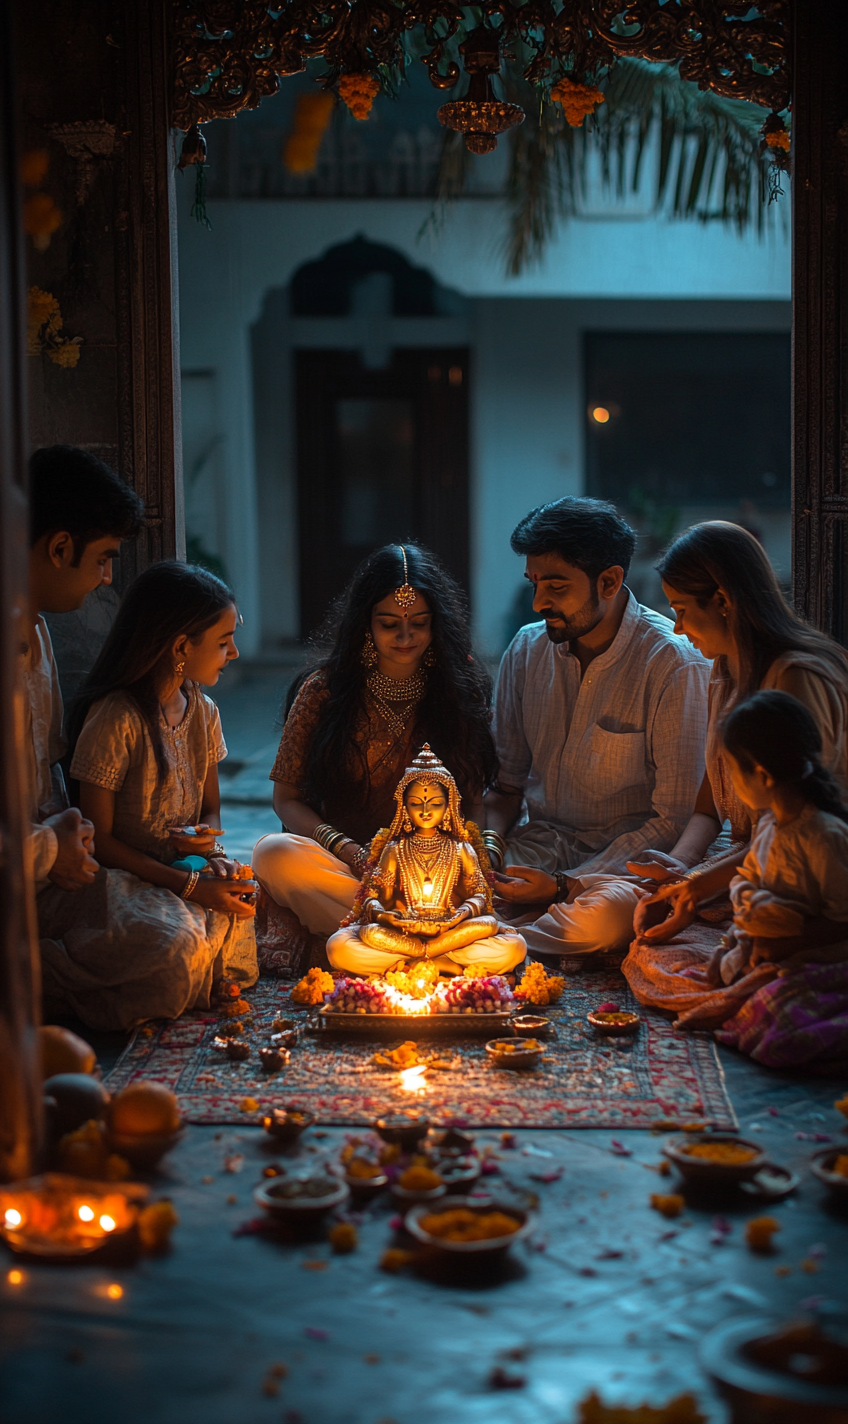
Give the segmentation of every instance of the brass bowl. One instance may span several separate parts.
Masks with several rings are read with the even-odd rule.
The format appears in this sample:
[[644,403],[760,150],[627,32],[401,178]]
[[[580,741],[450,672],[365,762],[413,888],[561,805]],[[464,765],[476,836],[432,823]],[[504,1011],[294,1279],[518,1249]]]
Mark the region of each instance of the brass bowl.
[[836,1157],[848,1155],[845,1150],[837,1146],[824,1149],[815,1153],[810,1160],[810,1168],[813,1173],[832,1193],[834,1197],[844,1201],[848,1201],[848,1177],[837,1173],[832,1170]]
[[168,1134],[129,1135],[109,1132],[108,1139],[112,1151],[127,1159],[132,1166],[144,1170],[152,1170],[165,1154],[174,1148],[185,1134],[185,1128],[182,1124],[175,1132]]
[[[304,1223],[316,1221],[330,1210],[343,1204],[349,1198],[350,1190],[347,1183],[343,1180],[325,1175],[310,1178],[279,1176],[266,1180],[254,1190],[254,1199],[261,1208],[279,1219]],[[307,1185],[325,1186],[326,1190],[308,1192]]]
[[445,1196],[448,1189],[447,1184],[443,1182],[439,1186],[426,1190],[409,1189],[401,1187],[396,1180],[392,1185],[392,1195],[400,1206],[408,1208],[417,1204],[425,1204],[434,1202]]
[[364,1201],[376,1196],[387,1187],[389,1179],[387,1175],[383,1172],[370,1177],[355,1176],[345,1172],[344,1179],[348,1186],[352,1197]]
[[[663,1154],[673,1163],[684,1178],[694,1184],[735,1184],[751,1180],[767,1163],[766,1153],[758,1144],[744,1139],[734,1133],[687,1133],[667,1139],[662,1148]],[[693,1156],[686,1149],[700,1143],[733,1143],[750,1149],[755,1153],[747,1162],[729,1163]]]
[[413,1237],[428,1247],[456,1255],[494,1255],[504,1253],[516,1242],[527,1236],[535,1224],[535,1218],[530,1211],[511,1205],[504,1205],[492,1198],[483,1200],[461,1196],[450,1196],[442,1199],[435,1208],[438,1213],[461,1208],[480,1214],[494,1210],[498,1210],[520,1222],[518,1230],[507,1236],[467,1242],[451,1241],[430,1235],[421,1224],[421,1219],[434,1211],[430,1205],[422,1204],[412,1207],[405,1219],[406,1228]]
[[609,1036],[623,1036],[637,1033],[641,1022],[640,1014],[630,1011],[617,1011],[613,1014],[599,1011],[590,1011],[587,1015],[587,1019],[590,1025],[599,1032]]
[[515,1034],[522,1037],[533,1037],[550,1032],[552,1027],[551,1020],[543,1016],[531,1015],[520,1015],[510,1020],[510,1027]]
[[402,1152],[409,1152],[414,1150],[419,1141],[426,1136],[430,1126],[429,1120],[422,1116],[410,1113],[399,1113],[378,1118],[374,1123],[374,1127],[379,1136],[388,1144],[400,1146]]
[[[291,1143],[297,1140],[305,1129],[313,1125],[315,1121],[315,1114],[290,1104],[281,1108],[274,1108],[262,1118],[263,1129],[276,1141],[283,1143]],[[297,1119],[292,1115],[296,1113]]]
[[485,1046],[486,1051],[495,1067],[499,1069],[520,1070],[534,1068],[539,1064],[546,1050],[544,1045],[531,1049],[524,1047],[516,1048],[515,1038],[490,1040]]

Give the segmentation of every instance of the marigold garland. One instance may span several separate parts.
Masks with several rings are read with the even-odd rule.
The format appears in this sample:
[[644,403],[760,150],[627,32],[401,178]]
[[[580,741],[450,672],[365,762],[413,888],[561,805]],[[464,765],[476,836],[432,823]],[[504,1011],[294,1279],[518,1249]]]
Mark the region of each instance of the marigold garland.
[[339,95],[355,118],[361,121],[369,117],[375,99],[380,90],[380,81],[372,74],[344,74],[339,81]]
[[293,127],[283,146],[282,161],[288,172],[298,175],[315,173],[321,144],[332,114],[334,103],[333,96],[327,92],[300,94],[296,103]]
[[45,352],[54,364],[67,368],[74,368],[79,362],[81,337],[67,338],[59,335],[63,328],[63,320],[58,300],[49,292],[34,286],[28,289],[27,330],[27,354],[36,356]]
[[551,88],[551,99],[561,104],[567,121],[571,127],[578,127],[582,125],[586,116],[593,113],[596,108],[606,100],[603,92],[597,88],[585,85],[568,78],[564,78]]

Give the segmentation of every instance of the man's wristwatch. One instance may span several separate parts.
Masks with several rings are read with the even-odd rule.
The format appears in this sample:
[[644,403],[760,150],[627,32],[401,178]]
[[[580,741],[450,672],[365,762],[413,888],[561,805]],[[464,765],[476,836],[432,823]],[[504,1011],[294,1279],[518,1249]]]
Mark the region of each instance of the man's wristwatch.
[[556,884],[556,892],[553,903],[561,902],[566,900],[570,892],[569,877],[566,872],[555,872],[554,877]]

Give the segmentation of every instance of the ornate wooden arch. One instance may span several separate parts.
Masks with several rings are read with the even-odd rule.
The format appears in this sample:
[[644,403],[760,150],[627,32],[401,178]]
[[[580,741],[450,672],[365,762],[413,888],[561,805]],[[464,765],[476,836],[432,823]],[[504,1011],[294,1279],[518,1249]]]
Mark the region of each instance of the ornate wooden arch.
[[[423,59],[437,88],[452,87],[461,74],[461,57],[447,52],[448,43],[470,30],[466,8],[457,0],[292,0],[278,8],[265,0],[176,0],[174,11],[175,86],[173,120],[181,130],[213,118],[231,117],[277,91],[281,77],[302,71],[308,58],[324,57],[332,84],[343,74],[384,74],[403,67],[404,37],[417,30]],[[479,9],[485,25],[495,30],[505,45],[520,49],[526,79],[541,85],[567,72],[580,79],[606,71],[622,56],[637,56],[656,62],[680,62],[681,77],[726,96],[750,100],[777,112],[789,105],[791,40],[789,0],[760,0],[757,8],[715,0],[484,0]]]

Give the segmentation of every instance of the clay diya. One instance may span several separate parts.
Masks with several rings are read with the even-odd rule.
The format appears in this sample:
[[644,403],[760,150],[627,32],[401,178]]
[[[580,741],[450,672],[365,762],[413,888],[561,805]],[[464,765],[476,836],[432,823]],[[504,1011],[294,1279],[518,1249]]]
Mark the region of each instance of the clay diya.
[[608,1036],[622,1036],[634,1034],[638,1031],[642,1019],[639,1014],[631,1011],[599,1009],[591,1011],[587,1014],[587,1019],[590,1025],[597,1031]]
[[[839,1147],[831,1147],[815,1153],[810,1162],[810,1168],[814,1175],[825,1185],[835,1198],[848,1203],[848,1151]],[[845,1163],[846,1170],[835,1171],[838,1161],[840,1166]]]
[[402,1152],[411,1152],[427,1134],[430,1125],[428,1119],[422,1116],[410,1113],[401,1113],[393,1115],[379,1117],[374,1124],[374,1128],[380,1137],[389,1144],[399,1146]]
[[541,1061],[547,1047],[532,1038],[517,1042],[514,1038],[491,1039],[485,1046],[486,1052],[497,1069],[520,1070],[535,1068]]
[[520,1015],[511,1019],[509,1025],[513,1032],[520,1037],[534,1037],[550,1033],[552,1027],[551,1020],[545,1017],[536,1015]]
[[294,1106],[274,1108],[262,1118],[263,1128],[275,1141],[286,1144],[295,1142],[306,1128],[312,1125],[315,1120],[314,1114]]
[[313,1224],[329,1211],[339,1206],[348,1199],[350,1192],[347,1182],[328,1175],[318,1175],[310,1177],[291,1177],[279,1176],[265,1181],[254,1190],[254,1199],[260,1207],[276,1218],[289,1223]]

